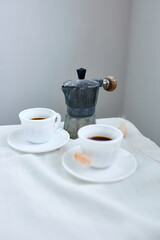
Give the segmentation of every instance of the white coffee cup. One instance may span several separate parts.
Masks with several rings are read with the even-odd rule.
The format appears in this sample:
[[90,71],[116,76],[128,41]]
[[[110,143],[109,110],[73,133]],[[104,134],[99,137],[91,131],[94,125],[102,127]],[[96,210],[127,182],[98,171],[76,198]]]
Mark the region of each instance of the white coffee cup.
[[[117,158],[120,147],[121,142],[123,138],[123,135],[121,131],[117,128],[113,127],[109,125],[95,124],[91,124],[93,125],[88,125],[83,127],[78,130],[78,135],[81,149],[84,154],[92,159],[92,166],[98,168],[103,168],[111,166]],[[98,140],[93,140],[92,138],[97,136],[101,137],[109,138],[113,140],[100,141]]]
[[51,137],[59,126],[60,120],[61,122],[61,118],[60,114],[50,109],[46,108],[30,108],[32,109],[27,109],[22,111],[19,113],[19,117],[21,122],[24,138],[30,142],[35,143],[43,143],[49,141]]

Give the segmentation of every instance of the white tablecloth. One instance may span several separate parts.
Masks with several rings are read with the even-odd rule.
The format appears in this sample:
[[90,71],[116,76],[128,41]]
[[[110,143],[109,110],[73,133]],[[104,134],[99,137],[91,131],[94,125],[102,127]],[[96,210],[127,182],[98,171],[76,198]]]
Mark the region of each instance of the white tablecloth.
[[160,240],[160,148],[153,142],[143,136],[133,124],[126,120],[119,118],[113,118],[111,119],[100,119],[96,121],[99,123],[108,123],[118,127],[121,121],[125,121],[128,131],[128,137],[123,140],[122,147],[131,152],[136,158],[138,166],[136,172],[131,176],[124,180],[113,183],[100,184],[85,182],[77,179],[70,175],[62,166],[62,154],[69,148],[78,144],[78,140],[71,140],[61,149],[41,154],[32,154],[19,152],[11,148],[7,143],[7,135],[21,126],[0,126],[0,240],[87,240],[156,240]]

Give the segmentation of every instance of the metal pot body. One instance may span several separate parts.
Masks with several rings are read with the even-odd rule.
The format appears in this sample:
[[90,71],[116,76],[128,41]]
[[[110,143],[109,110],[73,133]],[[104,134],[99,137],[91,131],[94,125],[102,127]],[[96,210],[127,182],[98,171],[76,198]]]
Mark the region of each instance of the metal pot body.
[[99,86],[94,87],[90,88],[82,87],[83,88],[62,87],[62,90],[65,96],[65,100],[67,107],[67,112],[69,116],[76,117],[80,117],[80,118],[92,116],[95,112],[95,107],[97,102],[99,90]]

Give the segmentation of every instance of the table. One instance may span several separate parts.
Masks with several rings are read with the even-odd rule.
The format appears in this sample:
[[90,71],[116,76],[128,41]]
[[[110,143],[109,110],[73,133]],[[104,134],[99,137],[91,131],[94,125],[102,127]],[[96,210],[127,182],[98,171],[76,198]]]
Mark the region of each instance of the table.
[[128,130],[128,136],[123,140],[122,147],[134,155],[137,161],[137,168],[135,173],[131,176],[124,180],[113,183],[93,183],[82,181],[72,176],[66,171],[62,165],[62,155],[68,149],[78,144],[78,140],[70,140],[66,145],[59,149],[51,152],[34,154],[19,152],[11,148],[7,143],[7,135],[20,127],[20,125],[8,126],[1,126],[0,129],[0,240],[7,240],[86,240],[133,240],[160,240],[160,149],[154,142],[142,135],[136,127],[130,122],[121,118],[110,118],[108,119],[98,119],[96,123],[109,124],[118,127],[121,121],[125,122]]

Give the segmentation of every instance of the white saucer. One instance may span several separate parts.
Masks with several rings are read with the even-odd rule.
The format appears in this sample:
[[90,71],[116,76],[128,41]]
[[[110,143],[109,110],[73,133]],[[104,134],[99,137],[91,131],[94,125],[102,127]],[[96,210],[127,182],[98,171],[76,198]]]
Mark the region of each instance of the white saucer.
[[117,159],[111,167],[100,169],[95,168],[83,165],[80,163],[75,161],[73,156],[74,152],[81,152],[80,146],[76,146],[76,147],[70,149],[66,152],[64,154],[62,158],[62,163],[64,167],[69,173],[75,177],[85,181],[100,183],[115,182],[124,179],[128,177],[135,172],[137,165],[136,158],[127,151],[121,148],[120,151],[118,159]]
[[55,150],[61,147],[67,143],[69,141],[70,137],[68,133],[68,132],[61,128],[59,128],[54,134],[53,136],[48,142],[40,144],[36,144],[29,142],[23,137],[23,133],[21,129],[15,131],[10,134],[7,139],[8,143],[11,147],[15,149],[23,152],[36,153],[41,153]]

